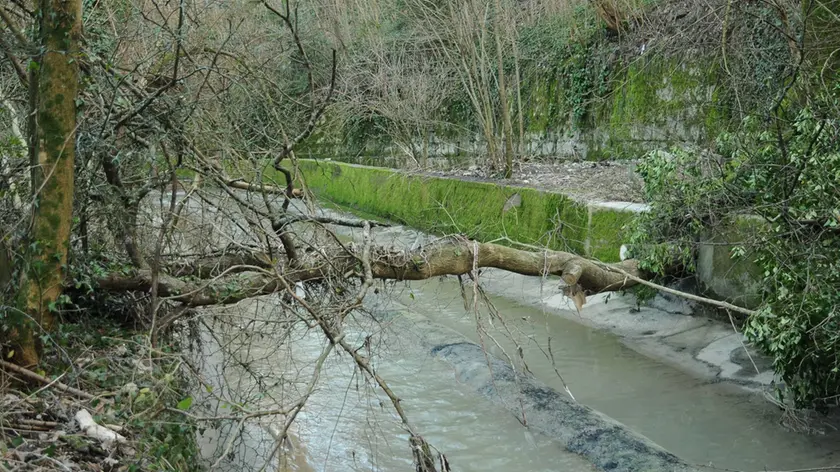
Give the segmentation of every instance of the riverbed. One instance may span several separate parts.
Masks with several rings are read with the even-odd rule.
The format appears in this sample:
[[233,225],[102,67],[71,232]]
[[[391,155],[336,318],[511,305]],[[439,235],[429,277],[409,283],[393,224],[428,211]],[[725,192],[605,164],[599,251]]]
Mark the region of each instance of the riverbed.
[[[522,347],[526,364],[535,377],[561,392],[567,387],[577,400],[623,423],[690,463],[737,470],[786,470],[836,465],[839,457],[838,435],[829,429],[820,434],[810,435],[792,431],[781,424],[782,412],[754,390],[734,383],[692,375],[676,365],[652,359],[627,346],[619,335],[587,326],[586,313],[576,313],[572,305],[561,315],[558,308],[538,307],[536,303],[520,303],[512,292],[526,292],[522,285],[529,285],[528,296],[539,290],[545,298],[556,297],[557,283],[490,270],[481,275],[490,302],[504,323],[490,320],[487,303],[479,303],[478,317],[473,309],[465,310],[464,298],[457,278],[449,277],[420,282],[394,284],[381,302],[393,309],[403,306],[457,332],[487,348],[490,353],[502,358],[516,357],[517,348]],[[398,227],[380,229],[377,242],[411,246],[426,243],[428,235]],[[470,301],[474,294],[468,283],[464,293]],[[336,229],[346,235],[355,231]],[[679,325],[684,321],[675,317],[674,324]],[[668,330],[667,324],[659,329]]]
[[[487,299],[466,280],[463,289],[454,276],[421,282],[376,284],[377,293],[366,298],[367,313],[355,313],[344,328],[348,339],[370,356],[376,369],[399,397],[415,428],[460,471],[507,470],[523,471],[594,470],[589,461],[565,450],[556,440],[522,425],[516,417],[459,381],[451,366],[431,353],[418,319],[429,320],[460,337],[482,345],[487,352],[532,373],[536,379],[562,393],[617,420],[691,464],[710,466],[709,470],[786,470],[832,466],[838,463],[838,433],[828,430],[814,436],[791,431],[780,424],[782,412],[756,392],[756,385],[731,382],[645,352],[621,335],[622,330],[601,329],[592,312],[577,313],[573,307],[541,302],[558,296],[557,282],[486,271],[479,276]],[[287,460],[281,465],[273,443],[284,417],[268,417],[246,424],[219,465],[224,470],[412,470],[407,434],[383,393],[363,378],[348,355],[331,352],[325,359],[316,385],[290,431],[294,451],[285,450]],[[316,361],[326,344],[320,331],[286,319],[275,295],[244,301],[230,307],[203,310],[199,318],[207,381],[216,391],[202,399],[218,414],[223,405],[207,400],[224,390],[225,398],[245,401],[252,410],[288,404],[305,393]],[[430,236],[405,228],[395,227],[374,230],[377,243],[412,247],[426,243]],[[201,439],[208,457],[225,450],[231,425],[207,429]],[[659,313],[659,317],[627,326],[656,324],[661,331],[695,322],[690,317]],[[214,355],[222,345],[238,355],[238,364]],[[360,230],[333,228],[344,240],[358,239]],[[609,316],[635,316],[629,311]]]

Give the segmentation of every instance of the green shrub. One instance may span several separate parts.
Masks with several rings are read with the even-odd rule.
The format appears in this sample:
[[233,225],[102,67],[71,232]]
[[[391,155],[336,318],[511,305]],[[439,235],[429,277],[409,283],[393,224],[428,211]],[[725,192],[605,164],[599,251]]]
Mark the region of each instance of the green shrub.
[[[840,335],[840,148],[840,122],[837,118],[838,88],[812,99],[812,106],[787,117],[782,111],[768,119],[748,118],[736,132],[720,135],[717,150],[725,157],[706,157],[697,152],[651,153],[639,167],[652,210],[637,220],[631,241],[644,269],[663,275],[676,260],[692,270],[692,252],[697,240],[705,230],[729,218],[746,213],[759,216],[766,222],[767,231],[756,231],[751,235],[752,255],[763,270],[764,303],[746,322],[745,334],[754,345],[773,358],[775,369],[787,388],[780,392],[799,406],[823,406],[840,392],[840,355],[836,348]],[[740,248],[733,256],[745,254]]]

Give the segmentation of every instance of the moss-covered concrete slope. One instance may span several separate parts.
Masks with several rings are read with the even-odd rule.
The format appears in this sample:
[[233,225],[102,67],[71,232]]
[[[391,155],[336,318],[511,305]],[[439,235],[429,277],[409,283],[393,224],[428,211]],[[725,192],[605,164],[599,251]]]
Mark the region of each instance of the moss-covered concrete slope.
[[623,203],[602,204],[577,202],[561,194],[526,188],[448,178],[414,175],[387,169],[341,163],[304,160],[299,164],[308,187],[321,199],[437,234],[463,234],[485,242],[494,241],[504,244],[521,243],[578,253],[609,262],[618,261],[624,226],[632,220],[638,205]]

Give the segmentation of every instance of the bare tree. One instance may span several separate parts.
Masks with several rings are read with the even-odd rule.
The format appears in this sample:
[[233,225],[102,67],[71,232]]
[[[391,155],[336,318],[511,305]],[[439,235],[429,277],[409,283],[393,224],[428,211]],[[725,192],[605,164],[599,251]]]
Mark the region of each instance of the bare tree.
[[509,20],[500,0],[492,3],[482,0],[472,0],[467,2],[454,2],[442,7],[421,1],[412,3],[423,19],[423,29],[436,38],[435,45],[436,53],[456,70],[463,90],[469,98],[473,114],[483,134],[492,168],[501,170],[506,178],[511,176],[514,158],[513,131],[510,108],[508,102],[508,90],[504,59],[510,37],[503,24]]
[[333,114],[342,117],[370,116],[383,119],[382,130],[401,151],[423,169],[428,168],[429,146],[434,130],[447,126],[438,117],[441,109],[453,93],[454,83],[450,76],[451,70],[428,53],[428,41],[420,37],[413,37],[409,39],[387,44],[381,37],[364,40],[363,54],[347,55],[349,63],[344,65],[341,81],[342,97]]

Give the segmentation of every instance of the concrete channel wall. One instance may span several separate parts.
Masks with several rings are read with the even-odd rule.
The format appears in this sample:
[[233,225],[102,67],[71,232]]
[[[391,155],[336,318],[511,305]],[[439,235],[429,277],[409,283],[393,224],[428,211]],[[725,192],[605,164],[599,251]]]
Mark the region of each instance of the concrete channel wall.
[[405,173],[389,169],[326,161],[301,160],[300,167],[307,184],[320,199],[401,223],[433,234],[464,234],[482,241],[495,241],[507,245],[512,241],[582,254],[607,262],[619,261],[619,249],[623,242],[623,229],[633,218],[636,213],[645,209],[644,205],[625,202],[580,202],[558,193],[492,183]]
[[[626,227],[639,212],[646,211],[647,205],[627,202],[580,202],[560,193],[494,183],[415,174],[385,168],[364,166],[331,161],[302,160],[299,165],[308,186],[320,199],[436,234],[463,234],[485,242],[493,241],[510,245],[514,242],[581,254],[607,262],[618,262],[622,245],[626,240]],[[745,217],[730,226],[712,231],[699,245],[696,274],[701,287],[707,295],[754,309],[761,302],[760,285],[761,272],[749,256],[736,260],[731,257],[732,251],[756,225],[754,218]]]

